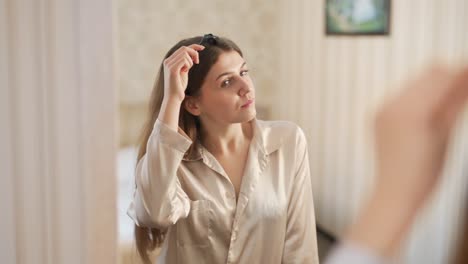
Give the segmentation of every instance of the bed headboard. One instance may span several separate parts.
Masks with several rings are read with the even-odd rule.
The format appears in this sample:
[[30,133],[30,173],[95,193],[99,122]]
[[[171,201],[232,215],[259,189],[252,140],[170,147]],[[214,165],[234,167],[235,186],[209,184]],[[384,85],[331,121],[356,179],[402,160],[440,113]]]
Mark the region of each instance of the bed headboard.
[[148,113],[147,108],[147,102],[142,102],[140,103],[121,103],[119,107],[120,107],[120,138],[119,147],[122,148],[130,146],[135,146],[139,137]]
[[[148,113],[148,102],[133,103],[127,103],[121,102],[120,107],[120,138],[119,147],[122,148],[136,145]],[[270,111],[269,107],[260,104],[256,106],[257,110],[257,118],[264,120],[268,120],[270,117]]]

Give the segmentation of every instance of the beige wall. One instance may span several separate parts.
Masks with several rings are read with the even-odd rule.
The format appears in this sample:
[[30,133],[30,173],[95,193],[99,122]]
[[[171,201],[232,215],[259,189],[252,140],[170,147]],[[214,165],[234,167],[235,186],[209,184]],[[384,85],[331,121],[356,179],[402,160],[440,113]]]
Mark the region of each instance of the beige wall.
[[[295,120],[304,128],[308,137],[315,199],[318,221],[328,229],[336,233],[342,233],[344,229],[354,218],[374,180],[372,148],[370,133],[370,115],[380,101],[399,87],[397,83],[433,57],[456,63],[468,60],[468,3],[463,0],[440,1],[436,0],[392,1],[391,35],[382,37],[328,37],[324,35],[324,1],[300,0],[282,4],[283,32],[288,32],[282,43],[291,43],[294,52],[284,52],[281,63],[281,86],[288,89],[278,89],[274,117]],[[446,263],[457,231],[462,199],[465,194],[467,162],[465,158],[468,150],[468,122],[466,117],[459,129],[447,170],[448,175],[431,204],[419,219],[402,253],[401,263]]]
[[146,107],[157,71],[165,53],[177,42],[183,38],[210,33],[227,37],[233,40],[240,46],[244,53],[253,75],[257,90],[257,99],[262,115],[267,116],[267,109],[270,105],[273,92],[279,89],[277,79],[279,68],[279,60],[278,55],[280,51],[278,26],[279,0],[266,1],[262,0],[221,1],[217,0],[197,1],[142,1],[118,0],[119,54],[120,76],[119,74],[121,121],[121,146],[134,144],[146,114]]

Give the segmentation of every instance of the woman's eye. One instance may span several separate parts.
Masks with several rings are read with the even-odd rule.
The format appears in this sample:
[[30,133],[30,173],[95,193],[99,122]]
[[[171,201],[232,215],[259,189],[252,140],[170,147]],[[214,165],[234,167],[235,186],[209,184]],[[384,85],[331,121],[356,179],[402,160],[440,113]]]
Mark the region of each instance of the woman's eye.
[[241,71],[240,75],[243,76],[247,75],[248,74],[248,70],[244,70],[242,71]]
[[222,87],[226,87],[229,86],[229,85],[231,81],[230,79],[227,79],[223,81],[221,85]]

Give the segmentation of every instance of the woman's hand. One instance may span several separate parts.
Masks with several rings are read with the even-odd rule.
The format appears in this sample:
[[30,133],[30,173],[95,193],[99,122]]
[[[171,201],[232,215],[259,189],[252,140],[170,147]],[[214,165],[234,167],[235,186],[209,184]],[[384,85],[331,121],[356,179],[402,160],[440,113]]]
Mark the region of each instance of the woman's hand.
[[378,178],[377,186],[384,188],[393,188],[397,195],[403,195],[418,207],[434,188],[443,168],[448,144],[451,135],[457,118],[461,113],[468,97],[468,68],[455,70],[440,66],[433,66],[415,79],[407,83],[400,94],[385,104],[377,115],[375,125],[375,131]]
[[463,107],[468,99],[468,67],[455,70],[440,66],[433,66],[415,79],[407,83],[400,94],[387,102],[377,114],[375,125],[375,130],[377,165],[377,183],[373,193],[357,220],[350,230],[346,239],[371,249],[377,253],[389,256],[396,250],[410,227],[418,211],[434,189],[440,177],[443,168],[449,140],[457,118],[461,114]]
[[189,46],[185,46],[181,47],[177,50],[163,62],[164,70],[164,88],[165,100],[175,100],[181,103],[185,97],[185,89],[187,88],[188,78],[188,72],[195,62],[197,65],[199,62],[199,56],[198,52],[204,49],[205,47],[197,44],[193,44]]

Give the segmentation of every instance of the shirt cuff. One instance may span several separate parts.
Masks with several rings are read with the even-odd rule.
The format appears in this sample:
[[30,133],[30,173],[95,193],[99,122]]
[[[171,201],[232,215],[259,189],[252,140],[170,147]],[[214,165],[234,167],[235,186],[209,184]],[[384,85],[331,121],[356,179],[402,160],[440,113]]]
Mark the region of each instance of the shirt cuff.
[[191,139],[178,127],[178,131],[175,131],[165,124],[158,119],[157,119],[154,125],[153,133],[159,134],[159,139],[161,143],[168,145],[177,150],[183,153],[185,153],[191,145],[193,143]]
[[390,263],[390,260],[363,246],[353,242],[349,241],[344,241],[332,250],[328,258],[326,259],[325,264],[380,264],[385,264]]

